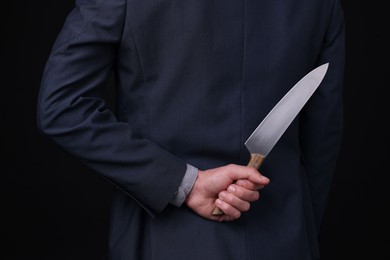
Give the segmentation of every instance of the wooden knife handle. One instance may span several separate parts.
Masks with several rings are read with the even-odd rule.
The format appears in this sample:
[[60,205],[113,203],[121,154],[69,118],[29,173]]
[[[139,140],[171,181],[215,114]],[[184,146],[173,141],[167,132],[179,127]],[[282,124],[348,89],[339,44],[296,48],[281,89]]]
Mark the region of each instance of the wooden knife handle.
[[257,154],[251,154],[251,157],[249,163],[246,165],[249,167],[253,167],[258,170],[260,166],[263,162],[265,158],[263,155]]
[[[249,167],[253,167],[257,169],[258,170],[260,166],[263,162],[265,158],[263,155],[257,154],[251,154],[251,157],[249,163],[246,165]],[[217,207],[213,210],[212,215],[223,215],[224,213]]]

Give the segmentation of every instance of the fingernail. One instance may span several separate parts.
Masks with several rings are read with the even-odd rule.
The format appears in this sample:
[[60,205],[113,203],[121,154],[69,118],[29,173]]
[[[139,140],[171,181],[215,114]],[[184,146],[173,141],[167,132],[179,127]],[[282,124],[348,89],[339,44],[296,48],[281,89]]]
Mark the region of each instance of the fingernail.
[[229,186],[227,189],[227,191],[231,193],[235,192],[235,187],[233,186]]
[[226,193],[225,192],[221,192],[219,193],[219,197],[222,201],[223,199],[226,195]]

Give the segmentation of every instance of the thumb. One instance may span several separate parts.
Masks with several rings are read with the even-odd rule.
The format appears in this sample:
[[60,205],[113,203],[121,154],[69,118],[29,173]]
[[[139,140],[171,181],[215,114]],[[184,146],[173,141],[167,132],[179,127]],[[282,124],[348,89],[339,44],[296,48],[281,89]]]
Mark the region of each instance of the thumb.
[[247,179],[252,182],[256,184],[258,184],[265,185],[269,183],[269,179],[266,177],[260,174],[260,172],[255,169],[256,168],[244,166],[232,164],[233,165],[228,165],[227,173],[229,177],[230,178],[234,181],[241,179]]

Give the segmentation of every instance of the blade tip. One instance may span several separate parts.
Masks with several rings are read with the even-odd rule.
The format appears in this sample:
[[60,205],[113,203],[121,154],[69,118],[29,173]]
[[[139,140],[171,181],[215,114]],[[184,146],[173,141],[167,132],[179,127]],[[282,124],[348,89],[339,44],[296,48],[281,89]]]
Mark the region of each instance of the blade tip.
[[329,62],[328,62],[326,63],[325,63],[319,67],[325,68],[324,69],[326,72],[329,66]]

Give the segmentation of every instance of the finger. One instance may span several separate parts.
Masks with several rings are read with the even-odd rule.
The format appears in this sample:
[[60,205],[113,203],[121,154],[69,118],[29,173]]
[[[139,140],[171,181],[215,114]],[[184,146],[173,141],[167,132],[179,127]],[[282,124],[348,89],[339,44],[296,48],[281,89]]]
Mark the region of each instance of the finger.
[[232,206],[221,199],[219,198],[220,199],[216,199],[215,203],[217,207],[223,211],[225,217],[223,217],[223,220],[233,220],[237,219],[241,216],[241,212],[237,209],[233,207]]
[[[232,184],[227,188],[227,192],[237,198],[243,201],[249,202],[253,202],[258,200],[260,196],[259,192],[256,190],[252,190],[236,185]],[[232,199],[233,202],[234,200],[234,198],[230,198]],[[223,193],[222,191],[221,194]]]
[[[219,199],[226,203],[230,206],[236,210],[241,211],[239,212],[244,212],[248,211],[250,207],[250,203],[246,200],[244,200],[236,196],[232,193],[225,191],[223,191],[219,193]],[[251,191],[253,193],[257,193],[259,192]],[[246,194],[247,196],[249,195],[247,194]],[[221,209],[222,211],[224,210],[222,209]]]
[[263,188],[266,185],[256,184],[248,180],[244,179],[241,180],[237,180],[235,184],[246,189],[251,190],[259,190]]
[[[259,184],[264,186],[269,184],[270,182],[269,178],[268,178],[265,176],[261,174],[255,170],[257,174],[257,176],[260,176],[260,178],[258,182],[254,181],[255,184]],[[253,182],[252,179],[249,178],[247,179]],[[250,166],[249,168],[251,168]]]
[[232,180],[247,179],[251,181],[256,184],[265,185],[269,184],[269,179],[266,177],[260,174],[255,168],[251,167],[243,166],[233,164],[225,166],[227,174]]

